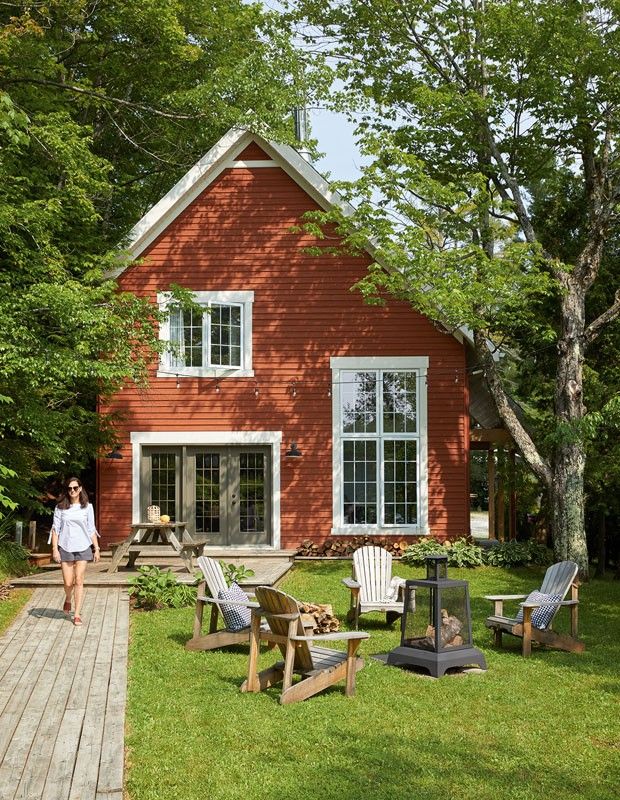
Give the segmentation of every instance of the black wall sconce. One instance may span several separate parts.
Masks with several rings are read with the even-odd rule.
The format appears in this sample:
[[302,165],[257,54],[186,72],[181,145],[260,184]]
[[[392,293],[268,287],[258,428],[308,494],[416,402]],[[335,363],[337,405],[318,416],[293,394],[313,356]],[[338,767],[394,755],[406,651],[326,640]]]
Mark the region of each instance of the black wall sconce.
[[302,456],[302,452],[297,448],[297,443],[293,441],[290,445],[289,449],[286,451],[285,456],[287,458],[299,458]]
[[113,450],[105,455],[106,460],[107,459],[121,459],[124,457],[123,456],[120,451],[121,451],[121,447],[117,445]]

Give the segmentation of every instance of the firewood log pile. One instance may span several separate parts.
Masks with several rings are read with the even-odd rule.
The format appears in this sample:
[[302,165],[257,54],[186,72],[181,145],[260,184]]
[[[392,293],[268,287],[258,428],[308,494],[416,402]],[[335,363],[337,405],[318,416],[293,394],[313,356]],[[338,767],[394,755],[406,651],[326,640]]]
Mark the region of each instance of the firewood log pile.
[[382,539],[365,536],[357,536],[340,539],[329,538],[320,544],[308,539],[303,541],[297,552],[296,556],[322,558],[345,557],[349,556],[360,547],[367,545],[374,545],[382,547],[392,554],[392,556],[398,558],[402,556],[405,550],[410,543],[405,540],[387,539]]
[[[442,647],[459,647],[463,645],[463,639],[460,633],[463,624],[457,617],[448,614],[447,609],[441,609],[441,613],[442,617],[440,633],[440,643]],[[435,626],[429,625],[426,631],[426,637],[421,645],[433,649],[435,645]]]
[[299,607],[302,614],[302,624],[307,631],[312,626],[312,633],[319,634],[335,632],[339,630],[340,624],[338,618],[334,616],[332,606],[328,604],[315,604],[304,602],[300,602]]
[[10,592],[13,586],[9,583],[0,583],[0,601],[4,600],[8,600],[10,597]]

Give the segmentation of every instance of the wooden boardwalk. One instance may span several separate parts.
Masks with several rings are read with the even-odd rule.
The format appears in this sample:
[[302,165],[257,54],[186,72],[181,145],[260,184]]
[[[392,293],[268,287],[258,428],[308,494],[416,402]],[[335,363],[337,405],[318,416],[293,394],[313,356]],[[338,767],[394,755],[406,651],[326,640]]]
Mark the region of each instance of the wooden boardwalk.
[[124,729],[127,671],[129,605],[127,593],[120,588],[88,588],[85,593],[82,627],[75,627],[61,610],[65,592],[57,586],[35,589],[32,598],[11,627],[0,639],[0,800],[123,800]]

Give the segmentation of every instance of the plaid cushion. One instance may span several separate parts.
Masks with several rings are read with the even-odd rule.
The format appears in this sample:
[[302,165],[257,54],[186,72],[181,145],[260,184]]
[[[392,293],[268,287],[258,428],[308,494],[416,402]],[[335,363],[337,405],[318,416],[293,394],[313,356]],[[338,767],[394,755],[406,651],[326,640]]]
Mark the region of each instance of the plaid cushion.
[[[546,628],[550,623],[555,613],[557,607],[553,605],[547,605],[533,610],[531,618],[532,625],[537,628],[542,629]],[[555,594],[544,594],[537,590],[530,592],[525,602],[562,602],[562,596]],[[521,607],[516,616],[517,621],[521,622],[523,619],[523,610]]]
[[[228,631],[238,631],[249,626],[251,619],[251,609],[236,605],[228,605],[222,604],[220,608],[223,617]],[[237,583],[233,582],[227,590],[221,589],[218,594],[218,600],[230,600],[247,602],[248,598],[245,592],[241,589]]]

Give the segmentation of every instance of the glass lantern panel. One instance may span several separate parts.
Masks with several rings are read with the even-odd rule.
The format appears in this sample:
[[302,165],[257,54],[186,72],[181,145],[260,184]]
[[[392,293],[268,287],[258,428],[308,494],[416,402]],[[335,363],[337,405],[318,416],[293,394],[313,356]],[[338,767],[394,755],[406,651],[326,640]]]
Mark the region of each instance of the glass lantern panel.
[[436,649],[433,634],[434,587],[417,586],[415,587],[407,587],[405,599],[405,616],[403,624],[401,646],[434,651]]
[[441,636],[440,649],[447,649],[463,646],[470,646],[472,642],[471,637],[471,624],[468,612],[469,605],[468,600],[468,591],[466,586],[458,585],[441,588],[440,604],[442,618],[441,627]]

